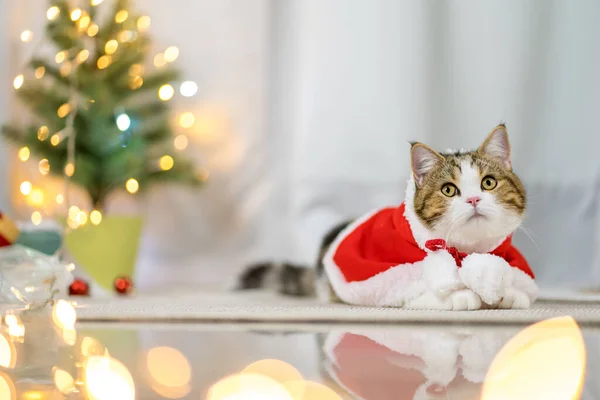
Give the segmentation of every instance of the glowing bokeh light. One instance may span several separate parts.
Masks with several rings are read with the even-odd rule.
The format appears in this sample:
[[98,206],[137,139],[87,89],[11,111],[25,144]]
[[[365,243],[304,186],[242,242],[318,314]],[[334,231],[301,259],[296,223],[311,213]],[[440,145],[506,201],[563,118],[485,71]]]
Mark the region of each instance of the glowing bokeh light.
[[134,194],[138,192],[139,188],[139,183],[136,179],[132,178],[128,179],[125,186],[126,186],[126,189],[129,193]]
[[46,15],[48,20],[53,20],[57,18],[60,13],[60,9],[54,5],[47,10],[47,14]]
[[173,96],[175,91],[174,90],[173,86],[169,84],[165,84],[160,87],[158,91],[158,95],[159,99],[163,101],[167,101],[171,99]]
[[146,362],[151,383],[152,388],[159,394],[164,397],[174,399],[183,397],[189,393],[190,389],[189,385],[191,378],[191,367],[186,357],[176,349],[168,347],[157,347],[152,349],[148,352]]
[[174,147],[178,150],[183,150],[188,147],[189,142],[188,138],[185,134],[181,134],[177,136],[176,136],[174,140]]
[[16,76],[13,81],[13,87],[17,90],[21,88],[24,82],[24,75],[20,74],[21,75]]
[[18,154],[19,159],[24,162],[30,159],[30,152],[29,148],[25,146],[19,149]]
[[98,210],[93,210],[90,214],[90,222],[94,225],[99,225],[102,221],[102,217],[103,219],[102,213]]
[[279,400],[296,400],[292,396],[283,386],[273,379],[263,375],[257,374],[238,374],[225,378],[218,382],[209,389],[206,400]]
[[182,96],[186,97],[190,97],[194,96],[197,92],[198,90],[198,86],[195,82],[191,81],[184,81],[180,86],[180,92]]
[[32,189],[32,183],[28,181],[23,181],[20,185],[20,192],[24,195],[28,195],[31,193]]
[[270,377],[280,383],[283,383],[293,381],[299,381],[303,379],[302,375],[298,371],[298,370],[291,365],[283,361],[275,359],[265,359],[252,363],[241,372],[244,374],[258,374]]
[[57,389],[63,394],[68,395],[72,393],[76,390],[75,381],[74,379],[68,372],[58,368],[55,368],[53,374],[54,383]]
[[11,369],[15,368],[17,357],[17,351],[15,346],[13,342],[2,333],[0,333],[0,367]]
[[33,39],[33,32],[30,30],[23,30],[20,36],[21,40],[21,41],[26,43],[29,42]]
[[52,313],[52,317],[53,321],[58,328],[67,330],[74,329],[75,323],[77,319],[75,309],[71,303],[65,300],[61,300],[56,301],[53,307]]
[[121,114],[117,117],[116,122],[117,126],[119,130],[124,131],[128,130],[129,129],[131,125],[131,121],[130,117],[126,114]]
[[128,369],[120,362],[114,358],[102,356],[91,356],[86,360],[85,367],[85,385],[86,393],[90,400],[135,400],[135,387],[133,379]]

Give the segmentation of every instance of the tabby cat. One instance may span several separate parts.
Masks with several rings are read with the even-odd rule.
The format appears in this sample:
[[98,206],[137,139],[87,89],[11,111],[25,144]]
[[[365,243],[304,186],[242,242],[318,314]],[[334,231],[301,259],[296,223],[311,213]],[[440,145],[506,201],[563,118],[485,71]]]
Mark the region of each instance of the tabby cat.
[[315,270],[285,263],[277,265],[266,263],[252,266],[241,275],[239,289],[263,287],[267,281],[277,282],[282,293],[297,295],[318,295],[322,298],[360,305],[457,310],[468,310],[484,308],[528,308],[536,298],[538,289],[526,260],[511,243],[512,234],[523,221],[527,205],[525,188],[512,169],[508,136],[505,124],[494,128],[477,150],[437,152],[423,143],[411,143],[411,164],[412,176],[408,183],[405,200],[400,206],[377,210],[357,220],[344,222],[335,227],[324,237]]

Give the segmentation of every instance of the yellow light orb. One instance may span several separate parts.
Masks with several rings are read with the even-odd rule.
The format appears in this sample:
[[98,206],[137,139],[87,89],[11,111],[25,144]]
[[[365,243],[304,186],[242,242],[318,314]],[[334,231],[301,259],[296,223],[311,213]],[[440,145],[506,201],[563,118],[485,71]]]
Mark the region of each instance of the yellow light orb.
[[139,188],[139,183],[136,179],[132,178],[130,178],[126,183],[126,189],[129,193],[134,194],[138,192]]
[[167,155],[165,155],[160,158],[159,163],[159,167],[164,171],[166,171],[172,169],[174,165],[174,160],[171,156]]
[[75,381],[74,379],[68,372],[61,369],[55,368],[53,373],[54,381],[56,388],[63,394],[68,395],[72,393],[76,390]]
[[43,219],[41,213],[37,211],[34,211],[31,216],[31,220],[34,225],[40,225]]
[[49,136],[49,130],[47,126],[41,126],[38,130],[37,134],[38,140],[42,141],[46,140]]
[[[17,359],[17,350],[13,342],[2,333],[0,333],[0,366],[7,369],[12,369],[15,367]],[[11,325],[7,324],[8,326],[20,323],[17,321]]]
[[33,32],[30,30],[25,30],[20,34],[21,41],[26,43],[31,41],[33,38]]
[[56,326],[60,329],[65,329],[69,330],[74,328],[77,318],[75,309],[71,303],[65,300],[61,299],[56,301],[53,307],[52,312],[52,319]]
[[67,163],[65,166],[64,171],[65,175],[69,177],[71,177],[74,175],[75,171],[75,165],[72,163]]
[[104,356],[91,356],[86,361],[84,367],[85,374],[84,379],[87,398],[98,400],[109,400],[113,399],[126,400],[135,400],[135,385],[131,374],[127,368],[120,362],[112,357]]
[[72,67],[72,66],[71,62],[67,61],[60,67],[59,71],[62,77],[66,77],[67,76],[71,73]]
[[145,31],[148,30],[151,24],[151,18],[148,16],[141,16],[137,21],[137,27],[141,33]]
[[97,67],[100,69],[104,69],[108,67],[111,63],[112,62],[112,58],[108,55],[104,55],[100,57],[97,62]]
[[42,159],[38,164],[38,168],[39,172],[43,175],[47,175],[50,171],[50,164],[48,160],[49,159]]
[[53,146],[57,146],[61,141],[61,137],[59,133],[52,135],[50,141],[52,145]]
[[165,101],[165,102],[170,100],[173,96],[175,92],[173,86],[169,84],[165,84],[160,87],[158,91],[158,96],[160,100]]
[[173,62],[178,58],[179,54],[179,49],[175,46],[170,46],[165,50],[164,54],[164,58],[166,62]]
[[20,184],[20,192],[24,195],[28,195],[30,194],[32,190],[32,186],[31,182],[27,181],[25,181]]
[[63,204],[64,202],[64,196],[62,194],[58,194],[56,197],[56,203],[59,204]]
[[[218,382],[209,389],[206,400],[234,400],[250,399],[273,400],[295,400],[292,396],[281,384],[269,377],[258,374],[248,374],[242,373],[225,378]],[[314,398],[320,400],[322,398]]]
[[24,82],[24,75],[20,74],[21,75],[16,76],[13,82],[13,85],[16,90],[20,89],[22,86]]
[[127,10],[120,10],[115,16],[115,22],[120,23],[122,23],[128,19],[129,15],[129,14]]
[[89,15],[85,14],[79,19],[78,23],[78,27],[80,31],[84,31],[88,29],[91,22],[91,19]]
[[41,66],[35,69],[35,77],[36,79],[40,79],[44,77],[45,73],[45,67]]
[[91,5],[94,6],[100,5],[104,0],[91,0]]
[[109,55],[110,55],[114,54],[117,50],[119,45],[117,40],[111,39],[113,40],[109,40],[105,45],[105,53]]
[[99,31],[99,27],[97,24],[93,23],[92,23],[87,30],[87,33],[89,37],[93,37],[97,35]]
[[86,61],[89,57],[89,52],[87,49],[83,49],[85,50],[82,50],[78,53],[77,58],[78,62],[82,63]]
[[131,66],[129,70],[129,76],[134,77],[136,77],[142,75],[144,72],[144,68],[142,64],[135,64]]
[[187,147],[189,142],[187,136],[183,134],[179,134],[181,135],[176,136],[174,140],[174,147],[178,150],[183,150]]
[[78,224],[82,226],[86,224],[88,220],[88,215],[85,211],[81,210],[77,215],[76,221],[77,219]]
[[73,9],[70,14],[70,17],[72,21],[76,21],[80,19],[82,15],[82,10],[78,8],[74,9]]
[[81,210],[80,209],[78,206],[71,206],[68,211],[68,215],[69,219],[74,220],[76,220],[77,216]]
[[142,77],[140,76],[135,76],[129,80],[129,86],[132,90],[136,90],[143,86],[144,81]]
[[185,112],[180,116],[179,121],[179,123],[181,127],[186,128],[190,128],[194,125],[195,121],[195,117],[193,113],[191,112]]
[[291,365],[283,361],[275,359],[263,359],[255,362],[246,367],[242,372],[244,374],[260,374],[269,377],[282,384],[287,382],[303,380],[303,377],[297,369]]
[[97,210],[93,210],[90,214],[90,222],[94,225],[99,225],[102,221],[102,214],[101,212]]
[[24,162],[30,159],[30,152],[29,148],[25,146],[19,149],[18,154],[19,159]]
[[53,20],[57,18],[60,13],[60,9],[56,6],[51,6],[47,11],[47,19],[49,20]]
[[65,104],[61,105],[57,111],[57,115],[61,118],[63,118],[67,116],[70,112],[71,110],[70,104],[68,103],[63,103]]
[[27,200],[30,205],[35,206],[42,206],[44,202],[44,193],[42,189],[36,188],[37,189],[33,189]]
[[153,384],[157,384],[165,388],[179,388],[184,387],[190,383],[191,377],[191,368],[188,360],[181,352],[176,349],[169,347],[157,347],[152,349],[147,353],[146,362],[149,374]]
[[55,56],[55,62],[59,64],[65,61],[67,55],[67,51],[60,51],[62,52],[58,52]]
[[155,67],[160,68],[165,66],[166,64],[165,57],[163,53],[158,53],[154,58],[153,62]]

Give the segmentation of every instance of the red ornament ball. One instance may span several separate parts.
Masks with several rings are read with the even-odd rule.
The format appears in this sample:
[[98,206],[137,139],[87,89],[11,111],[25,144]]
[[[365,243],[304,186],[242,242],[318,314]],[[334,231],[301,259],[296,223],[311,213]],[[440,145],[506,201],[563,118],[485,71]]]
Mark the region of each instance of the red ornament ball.
[[121,277],[116,278],[114,282],[114,287],[117,293],[122,294],[127,294],[131,292],[133,288],[133,284],[130,278],[125,276],[121,276]]
[[85,280],[81,279],[75,279],[71,284],[69,287],[69,295],[74,296],[85,296],[89,295],[89,286],[87,282]]

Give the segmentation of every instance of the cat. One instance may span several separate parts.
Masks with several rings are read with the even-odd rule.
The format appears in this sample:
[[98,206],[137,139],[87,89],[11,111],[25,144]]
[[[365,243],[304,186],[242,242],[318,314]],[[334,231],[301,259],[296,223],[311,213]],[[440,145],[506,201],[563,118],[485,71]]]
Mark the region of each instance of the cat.
[[512,169],[509,140],[506,125],[500,124],[492,130],[477,150],[437,152],[427,145],[417,142],[411,143],[410,157],[412,174],[407,186],[405,200],[400,206],[378,210],[358,219],[344,222],[333,228],[323,239],[315,270],[283,262],[277,267],[270,263],[252,266],[239,279],[239,289],[260,287],[269,280],[278,282],[281,292],[297,295],[317,295],[323,299],[357,305],[397,307],[416,309],[473,310],[484,308],[529,308],[536,298],[538,289],[526,260],[511,243],[512,233],[522,224],[527,207],[525,187]]

